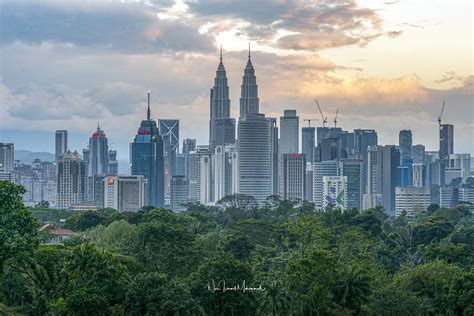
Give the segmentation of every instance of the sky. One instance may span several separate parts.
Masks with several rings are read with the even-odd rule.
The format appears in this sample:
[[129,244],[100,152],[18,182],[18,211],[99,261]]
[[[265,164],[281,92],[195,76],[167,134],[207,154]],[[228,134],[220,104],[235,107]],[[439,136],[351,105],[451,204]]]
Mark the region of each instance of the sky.
[[209,91],[213,84],[221,45],[230,88],[232,117],[238,117],[240,89],[249,44],[259,87],[260,111],[270,117],[280,117],[285,109],[297,109],[301,126],[308,124],[302,119],[317,119],[311,125],[321,126],[322,122],[314,102],[317,98],[331,126],[338,108],[338,126],[344,129],[367,128],[377,130],[380,144],[397,144],[400,129],[412,129],[414,144],[425,144],[427,150],[438,150],[438,116],[445,99],[443,122],[455,125],[455,153],[474,153],[474,93],[473,52],[474,6],[471,0],[424,1],[420,0],[311,0],[307,1],[289,0],[100,1],[0,1],[0,142],[14,142],[17,149],[54,152],[54,131],[61,128],[69,130],[69,148],[81,151],[99,121],[121,160],[128,160],[129,146],[140,123],[146,116],[146,91],[151,91],[152,118],[180,119],[180,138],[197,138],[199,145],[208,143]]

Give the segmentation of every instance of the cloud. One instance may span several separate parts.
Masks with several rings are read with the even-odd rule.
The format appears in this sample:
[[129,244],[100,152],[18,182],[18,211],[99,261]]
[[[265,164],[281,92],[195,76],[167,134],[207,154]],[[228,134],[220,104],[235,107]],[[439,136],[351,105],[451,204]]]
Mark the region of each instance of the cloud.
[[73,1],[66,5],[60,2],[19,2],[7,2],[2,5],[1,22],[2,45],[6,45],[19,41],[31,45],[38,45],[49,42],[58,43],[66,43],[79,47],[85,47],[92,49],[105,50],[116,53],[149,53],[165,51],[195,51],[208,52],[214,49],[214,39],[208,35],[199,33],[196,26],[190,20],[186,23],[179,19],[159,19],[157,8],[148,6],[138,3],[120,3],[92,2],[84,3]]

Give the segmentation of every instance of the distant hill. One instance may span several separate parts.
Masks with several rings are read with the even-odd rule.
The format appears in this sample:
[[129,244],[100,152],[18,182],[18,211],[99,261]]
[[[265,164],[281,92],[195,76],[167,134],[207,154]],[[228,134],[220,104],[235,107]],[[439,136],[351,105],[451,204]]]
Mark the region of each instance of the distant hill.
[[30,164],[32,163],[34,159],[39,159],[42,161],[54,161],[55,157],[56,156],[52,153],[44,152],[34,152],[27,150],[15,150],[14,153],[14,158],[15,160],[19,160],[23,163],[26,164]]

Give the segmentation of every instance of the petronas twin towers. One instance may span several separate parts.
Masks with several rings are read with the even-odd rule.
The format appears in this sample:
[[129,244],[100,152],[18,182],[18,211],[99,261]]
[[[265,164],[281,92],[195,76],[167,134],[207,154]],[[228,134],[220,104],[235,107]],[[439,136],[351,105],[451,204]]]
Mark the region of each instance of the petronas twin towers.
[[277,193],[278,163],[278,132],[276,126],[276,120],[259,113],[259,106],[258,87],[249,49],[248,60],[245,68],[241,86],[240,107],[237,141],[235,131],[236,124],[234,119],[230,118],[230,105],[228,81],[222,59],[222,48],[221,50],[220,61],[216,73],[214,84],[210,91],[210,125],[209,150],[212,154],[217,146],[223,146],[236,143],[238,158],[238,189],[236,193],[246,194],[254,196],[259,203],[263,202],[268,196]]
[[[209,138],[209,146],[211,153],[216,146],[235,143],[235,120],[230,117],[230,104],[228,80],[226,76],[226,71],[223,62],[221,48],[220,61],[217,69],[213,87],[210,91],[210,115]],[[245,69],[241,87],[240,108],[240,119],[250,114],[259,114],[259,108],[258,87],[256,81],[255,71],[253,67],[249,48],[248,60]]]

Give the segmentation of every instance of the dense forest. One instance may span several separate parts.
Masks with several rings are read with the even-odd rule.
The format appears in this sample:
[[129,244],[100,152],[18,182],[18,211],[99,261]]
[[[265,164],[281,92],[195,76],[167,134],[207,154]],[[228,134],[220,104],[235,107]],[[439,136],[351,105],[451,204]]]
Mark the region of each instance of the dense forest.
[[[190,203],[184,213],[174,213],[165,209],[145,208],[136,212],[119,212],[109,209],[99,211],[71,212],[49,209],[45,203],[27,210],[20,197],[25,188],[0,180],[0,314],[11,315],[339,315],[474,315],[474,220],[467,206],[446,209],[433,205],[410,222],[406,217],[388,218],[383,209],[351,210],[328,209],[317,213],[311,203],[288,201],[275,196],[269,197],[263,206],[257,207],[252,197],[239,195],[229,196],[213,207]],[[67,219],[62,226],[78,233],[61,244],[50,243],[47,235],[38,231],[43,223],[60,224],[60,218]]]

